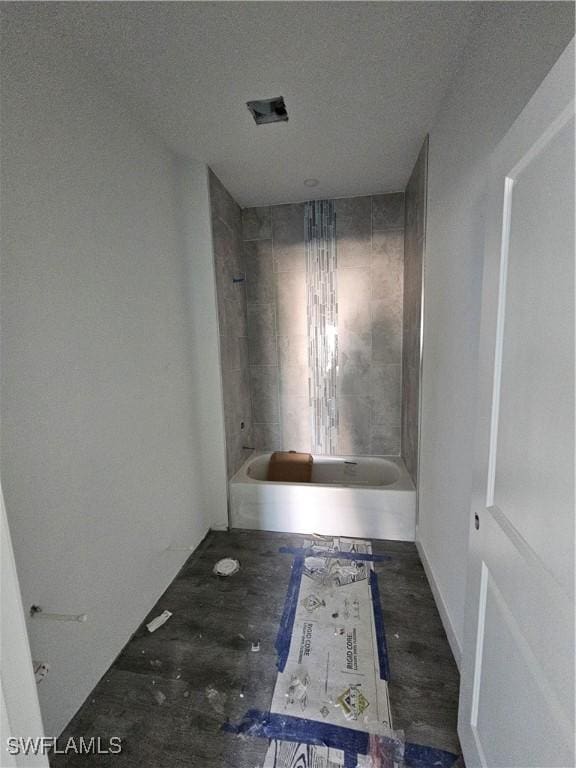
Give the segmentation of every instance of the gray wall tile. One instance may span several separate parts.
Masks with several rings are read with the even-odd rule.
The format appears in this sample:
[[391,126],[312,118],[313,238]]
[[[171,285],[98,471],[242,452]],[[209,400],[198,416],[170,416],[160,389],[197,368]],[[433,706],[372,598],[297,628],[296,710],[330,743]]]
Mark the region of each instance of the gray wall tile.
[[247,308],[248,350],[250,365],[277,365],[278,362],[276,340],[275,304],[249,304]]
[[421,300],[426,212],[427,164],[428,140],[426,139],[420,152],[406,189],[406,222],[404,268],[403,327],[402,414],[402,454],[407,468],[414,482],[417,483],[419,426],[420,348],[421,316]]
[[272,252],[272,240],[254,240],[244,243],[244,267],[246,279],[246,293],[248,303],[275,303],[275,285]]
[[247,336],[247,307],[245,289],[240,287],[237,294],[233,300],[222,300],[223,326],[220,330],[224,334],[237,337],[243,337]]
[[290,366],[302,366],[307,368],[308,364],[308,339],[307,334],[295,334],[284,336],[278,336],[278,353],[280,366],[283,368]]
[[373,238],[371,267],[372,265],[371,286],[373,299],[385,299],[395,302],[401,307],[403,299],[404,244],[404,234],[402,230],[391,230],[387,231],[375,231]]
[[337,279],[338,283],[338,333],[352,332],[358,334],[370,333],[371,323],[370,303],[367,299],[371,292],[371,278],[369,269],[338,269]]
[[404,226],[404,192],[389,194],[373,196],[373,230],[388,229],[402,229]]
[[372,415],[371,420],[373,425],[400,426],[401,422],[401,364],[373,364],[371,369],[370,382],[370,393],[372,409]]
[[277,315],[277,330],[279,336],[307,335],[307,307],[306,272],[287,272],[276,275]]
[[308,453],[311,449],[311,438],[310,409],[308,397],[302,397],[284,396],[281,401],[283,448],[285,450],[294,450]]
[[304,203],[275,206],[272,209],[273,246],[275,271],[280,272],[305,270],[304,219]]
[[221,364],[223,373],[240,369],[242,365],[247,365],[248,355],[247,337],[236,337],[229,335],[220,337]]
[[233,278],[243,276],[243,269],[241,251],[241,242],[238,238],[219,218],[212,222],[215,274],[218,297],[225,300],[231,300],[235,298],[238,292],[238,284],[234,282]]
[[244,264],[240,208],[214,174],[210,171],[209,178],[213,245],[220,338],[220,355],[222,372],[228,476],[233,476],[249,453],[242,447],[252,442],[251,426],[252,412],[248,358],[247,336],[246,293],[244,282],[234,282],[234,278],[244,276]]
[[232,425],[226,425],[227,434],[231,436],[227,442],[227,459],[230,477],[236,473],[252,452],[253,442],[253,428],[250,422],[246,420],[244,430],[240,431],[234,430]]
[[234,371],[229,371],[223,375],[223,385],[224,407],[225,417],[233,428],[233,432],[240,431],[242,422],[251,420],[252,414],[252,409],[250,393],[251,385],[247,365]]
[[[403,304],[407,289],[404,284],[403,194],[336,200],[338,347],[337,403],[340,415],[339,452],[351,454],[399,454],[401,426],[400,389],[403,334]],[[250,308],[243,314],[235,304],[240,293],[230,288],[230,275],[239,269],[236,259],[235,225],[221,232],[223,260],[229,271],[223,268],[220,283],[226,298],[225,366],[238,366],[245,353],[235,341],[245,327],[250,361],[250,383],[254,422],[252,426],[255,447],[263,450],[286,449],[309,450],[312,442],[309,396],[307,288],[304,233],[304,204],[245,210],[242,214],[245,240],[240,270],[245,270],[246,282],[242,287]],[[220,204],[230,204],[225,195]],[[409,214],[417,221],[416,210]]]
[[398,426],[373,425],[371,429],[371,449],[370,451],[372,455],[381,455],[396,456],[400,455],[401,437],[401,428]]
[[338,334],[338,395],[370,395],[370,375],[372,360],[372,337],[370,333],[358,334],[351,332],[343,332]]
[[336,220],[337,255],[338,268],[361,267],[369,267],[371,258],[372,224],[372,198],[367,197],[344,198],[335,200]]
[[388,302],[384,299],[370,301],[372,320],[372,359],[374,363],[401,363],[402,351],[402,306],[392,302]]
[[253,426],[253,442],[256,450],[267,451],[274,451],[282,449],[282,436],[280,423],[255,423]]
[[210,198],[212,214],[212,219],[219,219],[242,239],[241,214],[241,209],[214,173],[210,170],[209,174],[210,194]]
[[420,369],[419,365],[408,365],[403,365],[402,388],[403,405],[402,410],[402,454],[407,468],[412,478],[416,483],[416,476],[418,453],[418,408],[415,398],[419,390]]
[[242,218],[243,236],[244,240],[249,240],[270,239],[272,236],[271,215],[271,211],[270,207],[255,207],[251,208],[247,208],[242,211]]
[[308,365],[299,365],[282,367],[280,371],[280,393],[281,397],[287,396],[308,398],[309,394]]
[[278,423],[280,420],[278,366],[250,366],[250,384],[251,390],[253,418],[255,423]]
[[338,398],[339,424],[339,453],[343,455],[369,455],[371,448],[370,430],[371,426],[371,406],[369,397],[342,396]]

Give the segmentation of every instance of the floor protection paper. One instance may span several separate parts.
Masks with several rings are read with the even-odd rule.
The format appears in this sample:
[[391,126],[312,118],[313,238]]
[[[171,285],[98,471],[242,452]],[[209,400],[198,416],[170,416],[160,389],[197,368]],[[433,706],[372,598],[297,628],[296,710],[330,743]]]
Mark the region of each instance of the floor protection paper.
[[[346,768],[350,765],[367,766],[375,763],[340,743],[350,733],[352,745],[362,736],[390,737],[392,726],[386,671],[387,667],[386,650],[370,541],[334,537],[333,539],[305,541],[303,548],[307,555],[299,561],[299,582],[288,596],[287,611],[290,619],[281,631],[290,637],[279,638],[280,644],[288,642],[287,655],[278,674],[270,711],[279,723],[301,717],[305,719],[311,742],[317,737],[317,744],[272,739],[263,768]],[[326,734],[334,734],[334,739],[326,738]]]

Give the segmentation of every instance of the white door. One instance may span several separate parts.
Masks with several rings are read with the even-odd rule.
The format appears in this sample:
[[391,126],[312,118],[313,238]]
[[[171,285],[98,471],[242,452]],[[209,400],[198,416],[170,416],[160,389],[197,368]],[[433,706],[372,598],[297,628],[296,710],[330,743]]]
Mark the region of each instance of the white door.
[[471,521],[466,621],[459,720],[459,732],[467,768],[529,768],[574,767],[574,165],[574,40],[544,81],[495,152],[486,236],[480,359],[480,398]]
[[7,768],[29,766],[48,768],[48,760],[45,755],[32,753],[12,755],[9,750],[8,739],[14,739],[38,738],[44,735],[24,615],[13,552],[1,488],[0,489],[1,586],[0,615],[1,632],[0,701],[0,767]]

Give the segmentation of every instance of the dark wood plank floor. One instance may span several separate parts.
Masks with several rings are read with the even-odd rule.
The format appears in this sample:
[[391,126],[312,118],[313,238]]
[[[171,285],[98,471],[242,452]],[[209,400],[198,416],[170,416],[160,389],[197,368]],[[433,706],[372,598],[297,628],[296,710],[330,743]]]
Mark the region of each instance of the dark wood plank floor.
[[[122,738],[122,754],[106,756],[52,755],[53,768],[98,766],[120,768],[254,768],[262,764],[267,745],[266,740],[242,738],[219,730],[226,719],[236,722],[250,707],[268,711],[277,674],[274,644],[286,594],[292,558],[277,551],[282,544],[300,545],[301,536],[251,531],[211,532],[197,551],[193,554],[66,729],[61,738],[100,736],[104,740],[116,735]],[[415,545],[408,543],[375,540],[373,552],[391,555],[391,559],[376,564],[385,622],[391,672],[390,692],[395,728],[405,730],[406,740],[460,754],[456,730],[458,675]],[[232,577],[221,579],[212,574],[213,563],[225,555],[241,560],[241,570]],[[174,613],[165,625],[150,635],[144,624],[165,609]],[[251,642],[260,641],[260,653],[251,652]]]

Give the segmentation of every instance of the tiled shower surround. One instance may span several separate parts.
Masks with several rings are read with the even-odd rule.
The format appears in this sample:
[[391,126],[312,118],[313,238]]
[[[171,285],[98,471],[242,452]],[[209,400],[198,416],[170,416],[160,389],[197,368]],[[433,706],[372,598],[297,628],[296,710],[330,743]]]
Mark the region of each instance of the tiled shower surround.
[[[404,195],[395,194],[338,199],[334,201],[336,242],[337,328],[338,368],[336,378],[337,433],[329,449],[335,454],[370,455],[399,455],[401,439],[401,395],[404,221]],[[253,421],[252,426],[253,443],[256,448],[310,451],[313,445],[311,401],[309,391],[309,302],[305,234],[305,203],[246,209],[242,213],[246,283],[248,352]]]
[[404,281],[402,397],[402,454],[407,468],[414,482],[417,483],[419,424],[419,397],[420,375],[423,262],[425,241],[428,138],[425,140],[406,188],[405,203],[406,217],[405,228]]
[[246,313],[246,286],[244,278],[244,267],[242,233],[242,216],[240,208],[214,174],[210,171],[209,180],[213,242],[220,336],[220,351],[223,387],[227,454],[227,468],[229,478],[237,471],[250,454],[253,444]]

